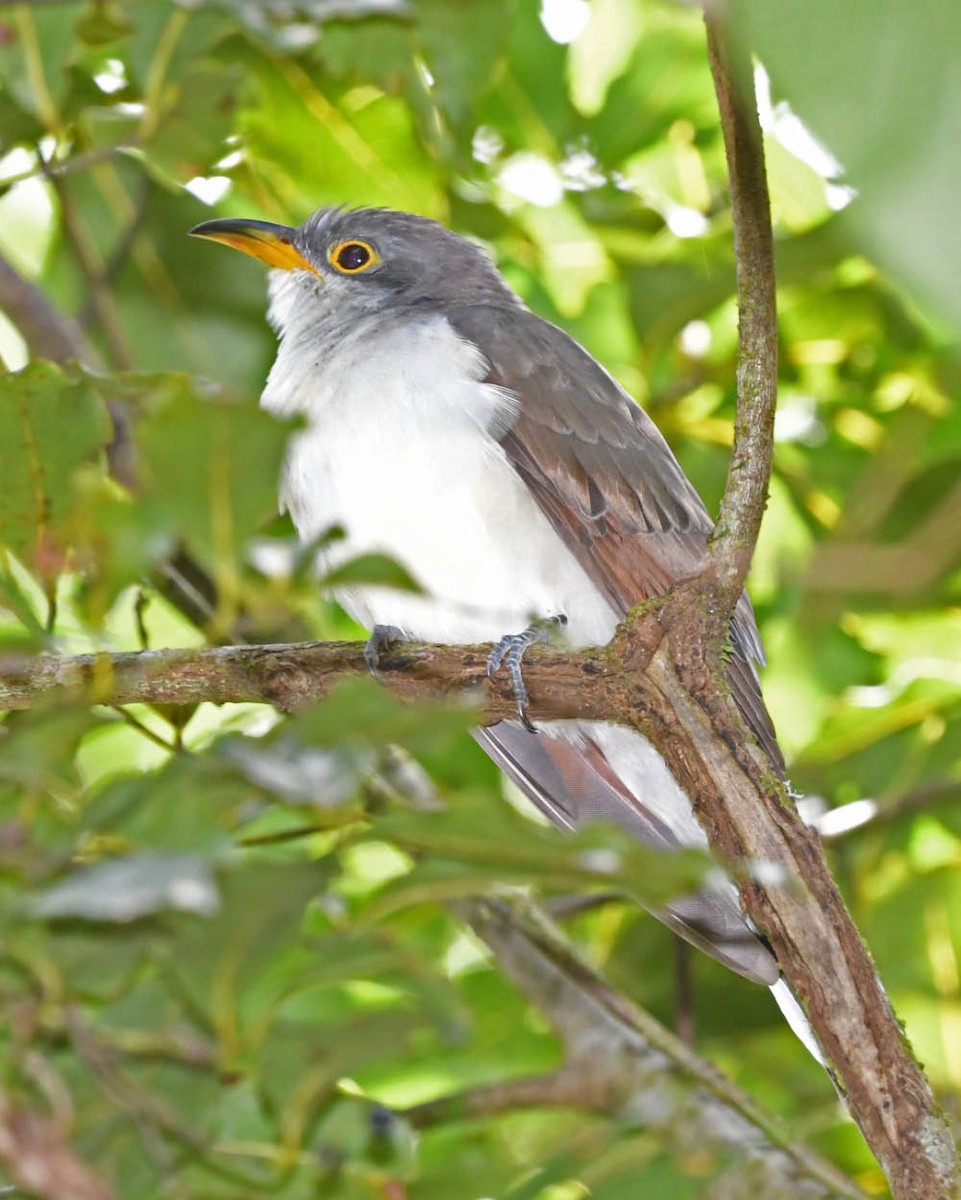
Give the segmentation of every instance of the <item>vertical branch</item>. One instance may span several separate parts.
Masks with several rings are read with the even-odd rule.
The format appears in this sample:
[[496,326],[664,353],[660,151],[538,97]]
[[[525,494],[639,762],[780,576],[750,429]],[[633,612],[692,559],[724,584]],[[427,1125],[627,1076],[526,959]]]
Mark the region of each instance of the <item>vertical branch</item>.
[[728,168],[733,219],[739,322],[737,397],[733,449],[724,493],[709,549],[715,578],[728,612],[732,611],[744,585],[760,529],[772,467],[774,422],[778,373],[776,297],[772,231],[762,136],[754,103],[752,64],[747,43],[727,18],[723,2],[706,7],[709,58],[718,102]]
[[[827,868],[816,834],[802,825],[782,789],[772,787],[769,765],[750,745],[734,750],[735,765],[705,710],[678,681],[674,666],[655,654],[647,677],[664,688],[675,720],[685,727],[689,738],[684,747],[660,746],[674,773],[686,783],[713,845],[731,859],[765,860],[782,864],[795,885],[792,889],[763,887],[757,880],[741,887],[746,908],[769,938],[788,982],[806,1007],[820,1043],[835,1068],[852,1113],[886,1174],[896,1200],[943,1200],[961,1195],[961,1165],[949,1130],[923,1074],[910,1053],[870,957],[860,939]],[[750,56],[743,30],[730,20],[723,0],[710,0],[706,13],[709,55],[717,94],[729,172],[737,266],[739,325],[738,393],[734,451],[717,525],[711,540],[709,564],[719,609],[730,614],[740,595],[757,538],[771,472],[777,373],[777,349],[773,242],[760,127],[754,106]]]

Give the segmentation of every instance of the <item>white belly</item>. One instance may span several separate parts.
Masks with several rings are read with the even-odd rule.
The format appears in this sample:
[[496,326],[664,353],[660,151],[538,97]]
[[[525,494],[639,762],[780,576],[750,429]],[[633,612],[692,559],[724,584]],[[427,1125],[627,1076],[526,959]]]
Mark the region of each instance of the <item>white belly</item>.
[[523,628],[534,618],[566,614],[568,636],[574,645],[602,644],[611,638],[618,618],[551,527],[492,435],[513,417],[514,399],[481,381],[486,369],[476,349],[458,338],[443,318],[433,317],[415,326],[389,330],[370,340],[345,341],[325,364],[320,385],[301,347],[283,344],[264,396],[264,405],[277,412],[303,412],[309,426],[291,440],[282,496],[303,539],[312,540],[332,524],[342,525],[348,534],[322,565],[376,550],[402,563],[425,590],[422,596],[379,587],[353,588],[338,596],[360,624],[394,624],[412,638],[452,642],[488,641]]

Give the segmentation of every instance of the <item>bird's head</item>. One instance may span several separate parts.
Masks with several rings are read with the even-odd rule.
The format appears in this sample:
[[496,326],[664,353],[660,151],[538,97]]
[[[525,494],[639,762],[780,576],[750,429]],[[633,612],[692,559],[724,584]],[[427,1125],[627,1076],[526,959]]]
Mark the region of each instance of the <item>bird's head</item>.
[[340,322],[365,314],[433,304],[443,307],[462,304],[518,302],[491,261],[478,246],[429,219],[394,210],[324,208],[295,228],[252,219],[214,219],[191,229],[193,235],[219,241],[256,257],[283,274],[272,289],[278,325],[289,328],[291,310],[295,305],[301,318],[323,320],[337,317]]

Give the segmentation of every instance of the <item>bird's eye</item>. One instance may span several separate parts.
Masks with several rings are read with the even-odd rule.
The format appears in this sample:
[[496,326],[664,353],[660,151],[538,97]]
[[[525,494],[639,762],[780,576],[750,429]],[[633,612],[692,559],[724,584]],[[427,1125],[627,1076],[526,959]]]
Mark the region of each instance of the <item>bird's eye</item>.
[[328,260],[338,271],[348,274],[357,274],[372,267],[378,263],[380,259],[373,247],[368,243],[358,240],[351,240],[339,243],[331,247],[328,252]]

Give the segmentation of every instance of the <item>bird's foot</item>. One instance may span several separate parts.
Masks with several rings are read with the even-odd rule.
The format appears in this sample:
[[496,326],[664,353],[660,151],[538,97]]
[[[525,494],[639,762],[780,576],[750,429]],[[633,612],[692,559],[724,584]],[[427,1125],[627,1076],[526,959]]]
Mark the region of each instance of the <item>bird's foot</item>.
[[549,643],[557,628],[567,625],[567,615],[560,614],[556,616],[536,621],[521,633],[504,635],[496,644],[487,659],[487,673],[490,678],[504,664],[506,668],[518,708],[520,720],[530,732],[538,732],[527,716],[529,697],[522,675],[522,659],[529,647],[539,643]]
[[372,675],[377,676],[381,654],[386,653],[398,642],[404,640],[403,632],[396,626],[376,624],[373,629],[364,649],[363,654],[365,662]]

